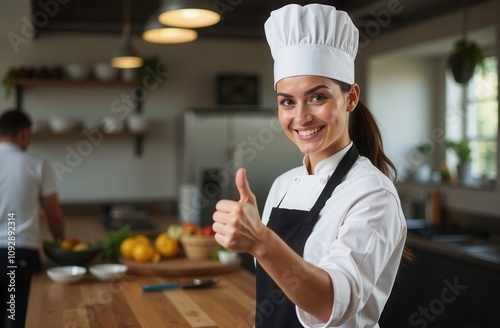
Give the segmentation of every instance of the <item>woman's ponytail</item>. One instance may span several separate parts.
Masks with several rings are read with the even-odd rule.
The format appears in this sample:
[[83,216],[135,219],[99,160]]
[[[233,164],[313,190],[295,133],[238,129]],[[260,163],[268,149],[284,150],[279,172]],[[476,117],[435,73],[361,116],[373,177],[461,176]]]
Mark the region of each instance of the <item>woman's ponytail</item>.
[[359,101],[355,109],[351,112],[350,117],[349,133],[360,154],[368,158],[381,172],[395,180],[397,176],[397,174],[395,166],[385,154],[383,150],[383,144],[381,134],[375,119],[367,107],[360,101]]

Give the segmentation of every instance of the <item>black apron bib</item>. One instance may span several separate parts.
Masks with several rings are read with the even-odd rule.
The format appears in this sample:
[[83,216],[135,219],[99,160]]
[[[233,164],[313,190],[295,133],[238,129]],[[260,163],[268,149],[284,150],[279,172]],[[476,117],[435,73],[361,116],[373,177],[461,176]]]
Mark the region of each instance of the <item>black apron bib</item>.
[[[279,236],[298,254],[302,257],[305,244],[318,218],[318,214],[332,194],[335,189],[344,178],[357,159],[359,155],[357,148],[353,145],[340,162],[337,168],[327,183],[315,204],[310,211],[283,209],[276,207],[272,209],[269,221],[267,226],[271,229]],[[284,294],[278,286],[257,262],[256,274],[257,280],[257,292],[256,299],[257,301],[255,323],[255,328],[302,328],[295,311],[295,306]]]

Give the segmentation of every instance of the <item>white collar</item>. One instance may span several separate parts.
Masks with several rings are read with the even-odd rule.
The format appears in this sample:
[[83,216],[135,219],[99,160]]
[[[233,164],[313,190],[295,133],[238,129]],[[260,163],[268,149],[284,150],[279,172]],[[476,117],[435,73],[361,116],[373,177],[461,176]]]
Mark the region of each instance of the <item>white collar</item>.
[[[319,162],[315,167],[314,171],[314,175],[318,175],[331,174],[337,167],[342,159],[352,146],[353,142],[351,141],[348,145],[336,153],[325,159]],[[309,163],[309,156],[305,155],[303,159],[303,165],[306,175],[308,175],[307,170]]]

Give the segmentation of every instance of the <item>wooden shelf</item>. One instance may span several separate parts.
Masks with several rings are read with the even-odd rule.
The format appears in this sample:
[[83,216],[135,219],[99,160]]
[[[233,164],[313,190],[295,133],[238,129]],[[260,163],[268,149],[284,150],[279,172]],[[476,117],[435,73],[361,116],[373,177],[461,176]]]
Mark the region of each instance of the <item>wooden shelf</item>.
[[121,81],[117,80],[113,81],[83,80],[78,81],[74,80],[64,79],[60,79],[52,78],[54,79],[28,78],[17,78],[12,80],[12,85],[19,87],[41,87],[45,86],[50,87],[75,87],[79,88],[84,87],[133,87],[138,85],[139,81]]
[[[61,78],[62,79],[50,78],[15,78],[11,80],[11,85],[15,88],[16,98],[16,108],[22,109],[23,92],[25,88],[32,87],[50,87],[73,88],[130,88],[136,92],[137,96],[135,112],[141,113],[142,109],[142,93],[141,89],[136,87],[140,85],[139,81],[124,81],[118,80],[110,81],[84,80],[78,81]],[[103,133],[103,136],[110,137],[135,137],[135,154],[141,157],[143,138],[148,133],[136,133],[132,132],[114,133]],[[32,134],[36,138],[68,138],[85,137],[81,131],[75,131],[63,133],[54,133],[49,131],[39,132]]]
[[[80,131],[70,131],[61,133],[57,133],[49,131],[42,131],[38,132],[35,132],[31,135],[35,138],[70,138],[81,137],[85,135]],[[142,137],[147,136],[148,132],[128,132],[111,133],[107,133],[100,131],[104,137]]]

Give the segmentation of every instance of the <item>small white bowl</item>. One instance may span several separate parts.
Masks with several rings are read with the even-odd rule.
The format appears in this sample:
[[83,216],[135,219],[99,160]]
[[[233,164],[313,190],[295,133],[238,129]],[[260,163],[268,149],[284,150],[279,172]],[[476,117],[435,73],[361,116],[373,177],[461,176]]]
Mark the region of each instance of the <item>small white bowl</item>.
[[117,264],[97,264],[89,267],[89,270],[93,276],[102,281],[106,281],[117,280],[121,279],[126,273],[128,269],[127,265]]
[[89,68],[83,65],[75,63],[71,63],[64,66],[64,70],[65,74],[70,80],[79,81],[87,79],[89,76],[89,72],[90,72]]
[[96,63],[93,68],[94,77],[99,81],[112,81],[117,79],[119,71],[118,69],[111,66],[107,63],[103,62],[99,63]]
[[127,118],[127,127],[130,132],[137,132],[135,133],[146,132],[148,129],[148,122],[142,115],[135,114],[131,115]]
[[101,129],[104,133],[119,133],[124,131],[125,127],[125,121],[116,117],[112,116],[108,116],[101,119],[99,125]]
[[76,282],[81,280],[85,275],[87,271],[86,268],[78,266],[60,266],[58,267],[49,268],[46,272],[50,279],[57,283],[64,284],[68,284]]
[[79,126],[80,125],[78,120],[72,118],[68,118],[59,116],[53,116],[48,119],[48,124],[53,133],[62,133],[77,130]]
[[231,251],[223,250],[219,250],[218,253],[218,258],[220,263],[225,264],[229,263],[237,259],[237,253]]

